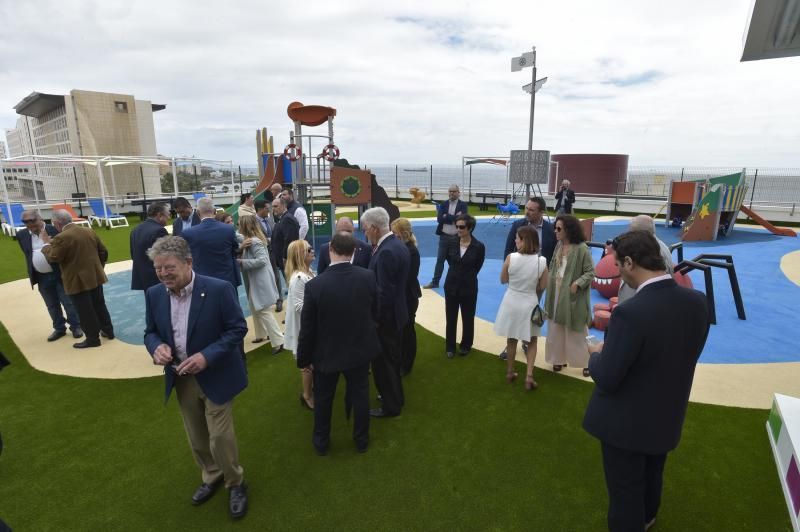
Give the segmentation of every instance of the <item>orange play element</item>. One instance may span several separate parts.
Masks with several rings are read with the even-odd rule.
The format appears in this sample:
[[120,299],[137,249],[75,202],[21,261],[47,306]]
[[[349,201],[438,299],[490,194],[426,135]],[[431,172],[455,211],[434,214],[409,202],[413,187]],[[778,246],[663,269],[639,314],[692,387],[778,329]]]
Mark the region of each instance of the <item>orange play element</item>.
[[409,188],[409,192],[412,196],[411,203],[416,204],[417,208],[419,208],[420,204],[425,200],[426,196],[426,192],[422,191],[416,187]]
[[697,182],[691,181],[685,182],[672,182],[671,202],[675,203],[693,205],[695,198]]
[[604,310],[599,310],[594,313],[593,327],[601,331],[605,331],[610,321],[611,316],[611,312]]
[[599,311],[611,311],[611,306],[610,304],[602,303],[598,303],[593,306],[593,313],[595,313]]
[[72,217],[72,222],[78,225],[83,225],[90,226],[89,222],[84,218],[78,216],[71,205],[67,204],[54,204],[52,207],[52,211],[61,210],[67,211]]
[[774,234],[782,236],[788,236],[795,237],[798,235],[792,229],[786,228],[778,228],[742,204],[740,211],[751,218]]
[[614,309],[618,304],[618,297],[611,297],[609,300],[610,309],[613,311]]
[[689,288],[694,288],[693,283],[689,275],[677,272],[676,272],[673,277],[677,284],[684,287]]
[[367,204],[372,201],[372,180],[370,171],[336,166],[331,169],[330,187],[331,203],[344,206],[354,206]]
[[284,184],[283,167],[281,157],[269,156],[264,170],[264,174],[255,189],[255,195],[258,195],[262,192],[270,187],[274,183]]
[[300,102],[293,102],[288,105],[287,112],[289,118],[306,126],[317,126],[326,122],[329,117],[336,116],[336,109],[331,107],[315,105],[304,105]]
[[583,230],[584,236],[587,241],[591,241],[593,236],[593,231],[594,219],[592,218],[580,219],[580,224]]

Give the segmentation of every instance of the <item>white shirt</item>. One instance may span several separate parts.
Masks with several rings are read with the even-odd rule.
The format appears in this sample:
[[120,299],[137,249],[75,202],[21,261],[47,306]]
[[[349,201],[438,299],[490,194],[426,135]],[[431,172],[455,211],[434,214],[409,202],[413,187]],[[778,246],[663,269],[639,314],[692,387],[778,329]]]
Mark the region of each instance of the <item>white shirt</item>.
[[637,295],[642,288],[648,285],[665,280],[671,279],[673,277],[669,274],[663,274],[665,275],[658,276],[647,280],[640,284],[636,291]]
[[298,206],[294,213],[294,216],[297,220],[299,224],[299,239],[303,240],[308,232],[309,230],[309,223],[308,216],[306,210],[302,206]]
[[178,295],[165,287],[169,295],[170,300],[171,320],[175,351],[174,355],[178,361],[182,361],[189,357],[186,350],[188,331],[188,320],[192,297],[193,288],[195,280],[195,275],[193,271],[190,283],[180,290]]
[[[457,230],[454,223],[442,223],[442,233],[449,235],[457,235]],[[454,215],[456,211],[458,200],[453,201],[449,199],[448,214],[450,215]]]
[[31,233],[32,251],[32,264],[35,270],[40,273],[49,273],[53,272],[52,266],[47,261],[41,250],[45,244],[37,234]]
[[374,249],[377,250],[384,240],[388,238],[389,236],[393,235],[393,232],[389,231],[389,232],[382,236],[378,241]]

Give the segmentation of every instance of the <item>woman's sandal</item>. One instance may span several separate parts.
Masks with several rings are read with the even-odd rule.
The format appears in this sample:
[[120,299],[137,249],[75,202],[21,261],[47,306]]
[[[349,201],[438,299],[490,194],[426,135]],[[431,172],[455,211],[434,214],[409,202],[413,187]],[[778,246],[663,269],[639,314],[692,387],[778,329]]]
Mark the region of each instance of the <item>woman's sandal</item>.
[[532,375],[526,375],[525,387],[527,391],[536,390],[538,387],[538,383],[534,380]]
[[518,376],[518,373],[516,372],[507,372],[506,378],[509,384],[514,382]]

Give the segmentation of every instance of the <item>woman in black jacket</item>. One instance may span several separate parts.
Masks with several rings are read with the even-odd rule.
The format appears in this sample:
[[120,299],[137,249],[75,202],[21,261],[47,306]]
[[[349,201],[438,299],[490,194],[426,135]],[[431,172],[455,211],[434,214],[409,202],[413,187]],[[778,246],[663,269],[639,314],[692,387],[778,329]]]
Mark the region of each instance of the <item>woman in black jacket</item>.
[[456,350],[456,328],[459,308],[461,312],[462,324],[462,338],[459,348],[459,355],[466,356],[472,348],[474,336],[474,320],[476,308],[478,288],[478,274],[484,262],[485,256],[485,246],[472,235],[476,222],[474,218],[466,213],[456,217],[456,227],[458,239],[453,241],[448,251],[447,259],[449,267],[444,286],[446,311],[446,358],[453,358]]
[[410,255],[410,261],[405,295],[409,318],[402,333],[401,352],[401,374],[406,375],[411,372],[416,357],[417,345],[415,326],[415,318],[419,303],[419,299],[422,295],[418,279],[420,264],[420,255],[410,221],[405,218],[397,218],[391,225],[392,232],[406,245]]

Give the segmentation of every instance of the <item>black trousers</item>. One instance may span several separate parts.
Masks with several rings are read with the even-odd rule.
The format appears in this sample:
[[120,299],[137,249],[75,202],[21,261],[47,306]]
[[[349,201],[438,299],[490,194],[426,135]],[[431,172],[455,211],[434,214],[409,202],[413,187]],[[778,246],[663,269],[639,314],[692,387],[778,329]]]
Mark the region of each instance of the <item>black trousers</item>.
[[108,335],[114,334],[113,325],[108,310],[105,303],[102,284],[93,289],[69,295],[78,314],[81,326],[86,336],[86,340],[92,342],[99,341],[99,334],[101,330]]
[[468,350],[472,348],[474,337],[474,319],[476,310],[477,298],[477,293],[471,294],[449,293],[445,292],[446,330],[446,350],[450,352],[455,352],[456,346],[456,334],[458,315],[460,308],[462,323],[462,339],[460,344],[461,350]]
[[613,532],[643,532],[645,524],[655,517],[659,508],[662,489],[663,476],[666,454],[652,455],[626,450],[611,446],[603,442],[601,445],[605,475],[609,499],[608,518],[608,529]]
[[388,415],[400,415],[404,401],[404,394],[400,372],[401,362],[401,332],[392,325],[379,325],[377,330],[382,349],[380,355],[372,361],[372,368],[375,385],[382,398],[382,408]]
[[344,375],[346,383],[346,400],[350,402],[354,419],[353,432],[353,438],[358,448],[364,448],[368,445],[369,435],[369,364],[365,364],[342,372],[325,373],[317,371],[313,371],[314,389],[314,426],[312,442],[316,449],[327,450],[330,444],[331,419],[334,397],[340,373]]
[[416,356],[417,350],[417,340],[415,328],[415,317],[420,301],[415,297],[409,306],[409,320],[402,331],[401,346],[401,374],[406,375],[412,371]]

